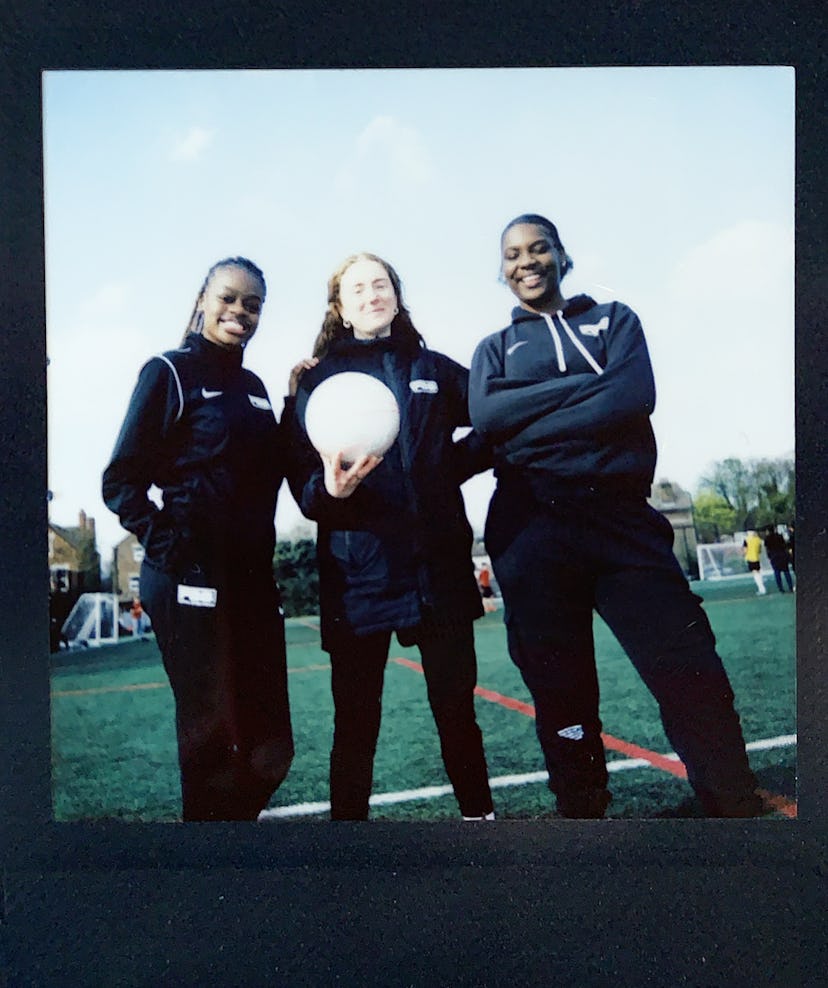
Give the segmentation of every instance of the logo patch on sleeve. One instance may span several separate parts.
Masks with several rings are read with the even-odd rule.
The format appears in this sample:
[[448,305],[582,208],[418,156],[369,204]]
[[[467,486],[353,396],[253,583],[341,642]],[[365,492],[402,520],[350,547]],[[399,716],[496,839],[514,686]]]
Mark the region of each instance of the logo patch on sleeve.
[[256,408],[262,410],[271,410],[272,407],[269,401],[265,398],[259,397],[254,395],[248,394],[249,402]]
[[435,394],[439,392],[438,383],[434,380],[416,379],[409,382],[409,386],[411,391],[416,394],[422,393]]
[[578,327],[581,334],[586,336],[597,337],[602,330],[607,330],[609,327],[609,316],[604,316],[596,324],[583,324]]

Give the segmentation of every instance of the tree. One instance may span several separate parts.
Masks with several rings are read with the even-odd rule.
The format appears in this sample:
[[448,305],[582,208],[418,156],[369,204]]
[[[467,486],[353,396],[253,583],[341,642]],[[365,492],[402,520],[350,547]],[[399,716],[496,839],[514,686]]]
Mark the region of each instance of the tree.
[[729,458],[714,464],[711,473],[700,480],[700,487],[711,491],[718,495],[734,515],[734,524],[736,528],[745,529],[753,525],[750,517],[751,505],[754,500],[754,490],[749,467],[738,458]]
[[723,496],[712,490],[702,490],[693,501],[693,514],[697,540],[702,543],[707,543],[719,541],[722,535],[733,533],[738,527],[735,523],[736,513]]
[[[709,474],[700,480],[699,491],[694,501],[694,511],[697,527],[704,536],[701,541],[707,541],[710,533],[718,527],[720,533],[748,530],[793,520],[795,510],[795,467],[793,459],[753,459],[744,461],[734,457],[714,463]],[[700,530],[700,523],[707,527]]]
[[277,541],[274,557],[274,569],[281,591],[285,615],[289,617],[319,613],[319,584],[315,543],[313,539],[300,539],[295,541]]
[[754,464],[754,473],[758,490],[757,525],[762,526],[779,522],[792,520],[794,516],[795,498],[795,474],[793,461],[785,459],[761,459]]

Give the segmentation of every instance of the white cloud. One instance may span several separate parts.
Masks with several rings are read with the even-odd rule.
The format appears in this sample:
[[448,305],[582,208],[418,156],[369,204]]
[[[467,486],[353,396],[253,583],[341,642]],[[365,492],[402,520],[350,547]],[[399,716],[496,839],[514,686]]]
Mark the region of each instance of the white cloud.
[[128,296],[128,286],[121,282],[110,282],[102,285],[90,296],[82,301],[79,310],[81,316],[84,320],[95,319],[108,319],[124,311]]
[[170,153],[171,161],[192,161],[198,158],[212,142],[215,136],[215,130],[208,130],[198,126],[193,126],[182,136],[175,141]]
[[658,401],[654,419],[659,445],[658,473],[691,487],[712,462],[733,455],[744,459],[786,455],[794,448],[794,399],[793,234],[783,226],[769,222],[747,221],[722,230],[684,253],[666,280],[664,293],[655,293],[644,323],[657,380]]
[[776,224],[753,220],[749,220],[720,231],[706,241],[690,249],[681,259],[673,270],[668,287],[677,300],[686,301],[703,297],[711,297],[721,301],[752,301],[770,292],[791,292],[792,282],[793,233]]
[[401,123],[393,117],[382,115],[373,118],[357,137],[350,153],[346,156],[340,169],[335,178],[336,187],[341,192],[350,191],[367,179],[374,183],[380,176],[393,183],[411,186],[422,186],[433,177],[433,167],[429,153],[421,135],[418,131]]

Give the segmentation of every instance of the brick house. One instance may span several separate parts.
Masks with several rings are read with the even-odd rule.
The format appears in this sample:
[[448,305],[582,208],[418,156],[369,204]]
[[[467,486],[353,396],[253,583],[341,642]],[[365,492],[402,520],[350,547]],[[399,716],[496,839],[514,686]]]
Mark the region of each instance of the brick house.
[[121,600],[131,600],[135,597],[140,597],[139,579],[141,563],[144,557],[144,549],[134,534],[129,534],[114,547],[112,566],[112,591],[118,595]]
[[697,543],[691,494],[669,480],[662,479],[653,484],[648,502],[654,508],[664,515],[670,522],[674,530],[674,553],[685,574],[694,580],[699,576],[697,553]]
[[78,526],[67,527],[48,522],[48,561],[50,573],[50,588],[52,592],[63,592],[76,596],[83,592],[99,591],[101,582],[100,559],[96,544],[95,521],[80,510]]
[[61,638],[61,629],[73,606],[82,593],[99,591],[101,587],[100,556],[97,550],[94,518],[88,517],[82,509],[79,514],[79,525],[69,527],[48,522],[48,562],[50,578],[49,603],[50,627],[50,651],[54,652],[58,650]]

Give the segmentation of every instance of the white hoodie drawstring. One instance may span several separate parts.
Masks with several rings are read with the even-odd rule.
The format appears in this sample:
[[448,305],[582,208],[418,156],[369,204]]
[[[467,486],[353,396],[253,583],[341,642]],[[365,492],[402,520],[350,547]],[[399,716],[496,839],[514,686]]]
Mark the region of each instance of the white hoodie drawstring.
[[[574,346],[599,376],[603,374],[603,369],[576,336],[564,317],[560,309],[556,314]],[[549,314],[542,313],[552,335],[556,352],[559,370],[563,373],[567,368],[559,335]]]
[[560,338],[551,316],[546,313],[542,313],[550,331],[554,343],[559,371],[564,374],[567,369],[562,346]]

